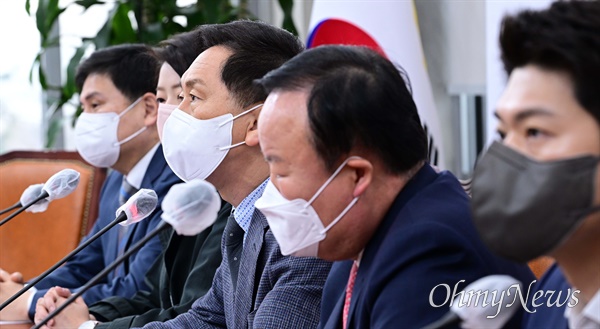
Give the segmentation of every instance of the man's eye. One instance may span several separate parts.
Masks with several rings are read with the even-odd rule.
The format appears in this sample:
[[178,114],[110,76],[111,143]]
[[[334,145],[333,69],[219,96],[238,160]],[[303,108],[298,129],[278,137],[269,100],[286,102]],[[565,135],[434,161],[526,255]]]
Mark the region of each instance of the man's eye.
[[190,93],[190,97],[191,101],[195,101],[199,99],[198,97],[191,94]]
[[184,96],[180,94],[177,96],[177,100],[181,101],[179,102],[183,101],[184,97]]
[[167,101],[165,99],[161,98],[157,98],[158,103],[164,103]]
[[539,137],[544,134],[543,133],[541,130],[535,128],[528,128],[526,132],[527,137]]

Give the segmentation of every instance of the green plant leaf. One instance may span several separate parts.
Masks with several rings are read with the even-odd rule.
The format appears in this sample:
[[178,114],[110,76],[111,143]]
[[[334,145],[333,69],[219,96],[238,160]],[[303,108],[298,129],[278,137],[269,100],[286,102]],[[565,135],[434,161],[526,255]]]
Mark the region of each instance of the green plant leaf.
[[30,0],[26,0],[25,7],[26,13],[27,11],[28,16],[31,15],[30,12]]
[[165,33],[163,29],[163,24],[158,22],[154,22],[156,23],[151,23],[146,25],[143,33],[143,39],[145,43],[152,45],[156,44],[161,41],[165,39],[166,37]]
[[77,91],[75,80],[75,76],[76,70],[86,50],[89,48],[90,44],[89,42],[84,42],[76,51],[72,58],[70,60],[67,69],[66,75],[67,77],[65,85],[63,87],[63,94],[68,95],[68,97],[65,102],[69,100]]
[[40,84],[43,90],[44,88],[44,90],[48,89],[47,81],[43,67],[40,62],[40,64],[38,66],[38,71]]
[[204,5],[204,10],[205,22],[208,23],[218,23],[219,21],[219,9],[221,1],[222,0],[205,0],[203,1]]
[[83,7],[86,10],[90,7],[97,4],[102,4],[106,3],[104,1],[92,0],[80,0],[73,2]]
[[96,49],[99,49],[107,47],[110,43],[110,39],[112,22],[112,17],[111,19],[107,20],[97,34],[96,37],[92,38],[93,41],[96,47]]
[[32,83],[33,81],[33,73],[36,67],[40,64],[41,56],[43,50],[40,50],[36,56],[36,57],[33,62],[29,73],[29,82]]
[[64,12],[65,8],[59,8],[59,0],[40,0],[38,4],[38,8],[36,12],[36,24],[41,36],[42,40],[48,38],[49,35],[54,24],[61,13]]
[[[111,44],[111,38],[112,22],[115,15],[118,9],[116,4],[109,12],[107,20],[98,32],[96,36],[91,39],[97,49],[104,48]],[[89,38],[85,38],[82,40],[89,40]]]
[[293,0],[278,0],[281,8],[282,8],[284,15],[282,26],[285,29],[297,36],[298,34],[297,30],[293,21],[292,11],[293,9]]
[[137,41],[137,35],[133,27],[130,19],[128,15],[131,9],[127,3],[123,2],[118,5],[114,16],[112,20],[111,33],[111,45],[126,43],[132,43]]

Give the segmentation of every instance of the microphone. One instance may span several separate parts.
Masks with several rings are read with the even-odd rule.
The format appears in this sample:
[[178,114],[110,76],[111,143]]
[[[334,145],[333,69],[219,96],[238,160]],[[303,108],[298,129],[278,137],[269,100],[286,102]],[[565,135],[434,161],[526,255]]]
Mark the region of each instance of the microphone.
[[169,223],[179,235],[193,236],[203,231],[215,222],[221,206],[221,200],[215,187],[211,184],[203,180],[194,180],[187,183],[180,183],[172,186],[162,202],[163,213],[161,217],[163,221]]
[[[515,286],[518,291],[520,285],[519,281],[510,276],[504,275],[491,275],[482,278],[468,285],[463,291],[470,296],[477,295],[475,302],[471,304],[471,297],[465,306],[461,300],[452,304],[449,312],[438,320],[422,328],[423,329],[440,329],[461,324],[461,328],[466,329],[474,329],[478,328],[497,329],[502,328],[506,322],[508,322],[515,312],[521,306],[520,301],[515,295],[515,299],[510,299],[505,302],[503,297],[511,295],[509,289]],[[497,293],[501,295],[499,303],[495,301]],[[481,296],[484,297],[482,302],[478,303]]]
[[5,213],[20,207],[22,206],[21,202],[18,202],[14,204],[13,205],[1,210],[0,211],[0,215],[4,214]]
[[161,232],[171,226],[179,233],[190,236],[198,234],[210,226],[216,221],[221,202],[220,198],[214,186],[203,180],[193,180],[186,183],[181,183],[173,185],[165,197],[162,204],[163,208],[162,221],[156,228],[137,243],[130,248],[110,265],[99,273],[40,322],[32,329],[39,329],[43,326],[51,319],[63,310],[75,300],[92,287],[102,280],[102,278],[112,271],[126,259],[138,250],[146,243]]
[[[41,187],[39,195],[31,198],[38,189],[37,185],[33,185],[29,187],[24,191],[20,201],[21,208],[16,211],[0,222],[0,227],[10,220],[40,201],[45,199],[33,212],[38,212],[46,210],[49,202],[53,200],[62,198],[73,192],[79,183],[80,173],[72,169],[65,169],[50,177],[46,183]],[[25,199],[29,201],[24,203]]]
[[145,189],[141,189],[136,193],[124,204],[116,210],[116,219],[88,239],[81,243],[78,247],[63,258],[50,268],[30,282],[20,290],[0,305],[0,311],[42,280],[76,254],[93,242],[102,235],[117,224],[125,226],[139,222],[149,216],[155,209],[158,203],[158,198],[156,194],[153,190]]
[[[43,190],[44,184],[34,184],[25,189],[25,190],[21,196],[20,201],[21,205],[27,204],[39,196],[44,192]],[[33,213],[43,212],[47,209],[50,202],[45,198],[35,203],[29,207],[30,208],[25,211]]]
[[[43,193],[43,189],[44,183],[30,185],[30,186],[25,189],[21,196],[20,201],[9,207],[0,211],[0,215],[17,208],[22,207],[22,205],[27,204],[39,196]],[[35,213],[38,212],[42,212],[46,210],[50,201],[43,199],[35,203],[26,211]]]

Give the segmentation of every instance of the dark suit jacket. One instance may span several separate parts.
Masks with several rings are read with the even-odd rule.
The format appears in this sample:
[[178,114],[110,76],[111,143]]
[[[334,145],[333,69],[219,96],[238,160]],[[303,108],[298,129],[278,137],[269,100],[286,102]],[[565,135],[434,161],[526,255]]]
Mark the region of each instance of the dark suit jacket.
[[[223,260],[215,275],[212,287],[206,295],[195,302],[190,311],[164,323],[154,322],[143,328],[171,328],[175,329],[192,328],[315,328],[318,322],[322,289],[332,263],[313,258],[304,258],[283,256],[265,218],[260,211],[255,210],[240,258],[230,256],[228,244],[236,237],[239,227],[232,216],[229,220],[223,236],[222,248]],[[240,261],[238,274],[236,281],[232,281],[232,269],[236,261]]]
[[190,309],[194,301],[204,295],[210,288],[216,270],[222,260],[220,247],[220,243],[225,226],[232,209],[230,204],[223,202],[222,206],[216,221],[212,226],[195,236],[182,236],[175,233],[171,230],[165,231],[164,239],[166,246],[165,251],[149,271],[146,277],[146,282],[150,291],[140,291],[132,299],[116,296],[105,299],[91,306],[90,311],[96,318],[104,323],[99,324],[96,328],[128,328],[138,326],[154,321],[165,321],[174,318]]
[[[33,318],[37,299],[43,296],[50,287],[59,286],[76,290],[113,262],[117,258],[119,241],[118,241],[118,224],[76,255],[63,266],[36,285],[37,291],[29,311],[29,316]],[[114,272],[110,273],[103,281],[83,294],[83,298],[88,305],[110,296],[123,296],[129,298],[139,291],[147,288],[144,279],[148,270],[163,250],[158,237],[150,241],[124,263],[126,271],[122,276],[115,277]],[[153,230],[160,221],[162,212],[160,205],[164,197],[172,185],[181,182],[168,166],[163,155],[162,147],[158,146],[142,181],[141,187],[151,189],[157,193],[159,200],[158,206],[152,215],[142,221],[130,226],[126,236],[127,240],[126,248],[134,244]],[[99,216],[91,231],[85,239],[95,234],[115,219],[115,212],[119,205],[118,197],[123,177],[119,172],[112,171],[107,178],[102,188],[99,207]]]
[[[523,328],[530,329],[544,329],[548,328],[559,329],[568,329],[569,327],[567,318],[564,316],[566,307],[569,302],[570,295],[573,293],[573,289],[566,280],[558,265],[556,263],[548,269],[541,279],[532,290],[529,295],[528,304],[528,309],[531,311],[535,310],[535,313],[525,313],[523,323]],[[538,289],[544,291],[544,295],[536,301],[537,308],[532,306],[532,297]],[[551,301],[552,307],[547,307],[549,295],[545,293],[549,291],[554,291]],[[560,292],[560,298],[557,300],[561,303],[567,301],[560,307],[556,306],[552,301],[556,302]]]
[[[420,328],[437,320],[449,311],[449,301],[444,304],[447,294],[444,288],[435,290],[432,297],[435,304],[443,307],[430,306],[430,294],[435,286],[444,283],[453,288],[460,280],[466,280],[457,291],[461,291],[470,282],[491,274],[508,274],[528,284],[535,278],[528,267],[503,260],[491,254],[479,238],[471,219],[468,198],[457,179],[450,172],[436,173],[427,163],[409,182],[398,195],[372,238],[364,250],[355,282],[348,319],[348,328]],[[352,261],[335,262],[323,292],[323,297],[320,328],[341,328],[345,290]]]

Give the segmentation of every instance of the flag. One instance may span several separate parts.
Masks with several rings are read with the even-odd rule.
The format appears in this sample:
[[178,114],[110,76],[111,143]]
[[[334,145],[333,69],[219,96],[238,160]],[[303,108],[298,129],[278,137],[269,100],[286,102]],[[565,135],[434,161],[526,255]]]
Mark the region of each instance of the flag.
[[409,77],[412,94],[428,138],[430,163],[439,167],[444,167],[444,153],[441,147],[441,134],[439,122],[421,43],[415,6],[412,0],[380,1],[337,1],[315,0],[312,11],[307,44],[308,48],[326,44],[364,45],[370,47],[386,57],[396,65],[402,67]]

